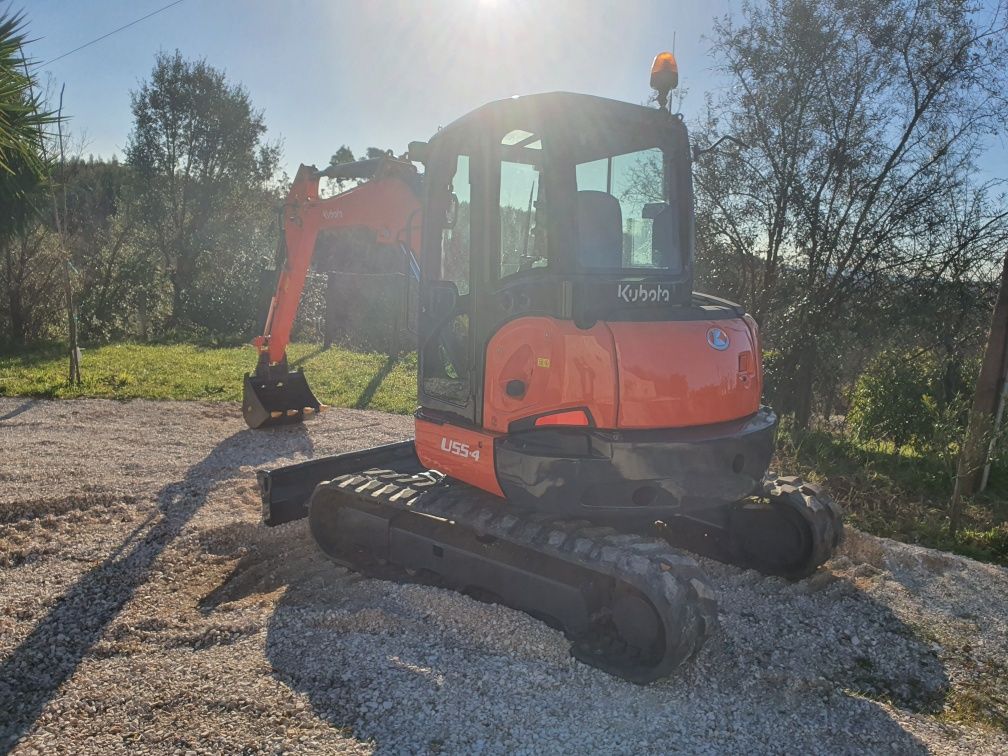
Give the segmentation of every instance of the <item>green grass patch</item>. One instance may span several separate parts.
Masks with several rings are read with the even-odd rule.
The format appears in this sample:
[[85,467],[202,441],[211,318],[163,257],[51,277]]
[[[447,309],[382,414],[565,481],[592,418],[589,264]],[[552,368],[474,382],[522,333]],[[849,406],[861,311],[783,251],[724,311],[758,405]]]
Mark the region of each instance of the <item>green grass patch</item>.
[[897,448],[893,443],[860,441],[841,430],[792,431],[785,426],[779,436],[776,465],[778,470],[804,475],[823,484],[844,508],[848,520],[860,529],[874,534],[956,553],[985,561],[1008,565],[1008,473],[1002,465],[993,467],[988,488],[983,494],[964,502],[963,526],[953,537],[948,529],[948,510],[954,482],[954,455],[943,459],[908,446]]
[[1008,733],[1008,701],[1004,697],[1004,692],[995,685],[982,686],[958,686],[951,689],[940,718],[945,721],[973,728],[979,727]]
[[[82,386],[67,386],[68,359],[64,345],[43,345],[12,353],[0,353],[0,396],[27,396],[49,398],[99,397],[117,399],[137,398],[182,400],[241,401],[243,375],[255,368],[256,352],[252,346],[228,347],[204,347],[182,344],[159,345],[126,343],[83,349],[81,359]],[[310,386],[322,402],[336,406],[374,409],[403,414],[412,412],[416,406],[416,355],[410,354],[397,358],[375,353],[358,353],[335,347],[325,350],[316,344],[292,344],[289,350],[290,364],[304,368]]]

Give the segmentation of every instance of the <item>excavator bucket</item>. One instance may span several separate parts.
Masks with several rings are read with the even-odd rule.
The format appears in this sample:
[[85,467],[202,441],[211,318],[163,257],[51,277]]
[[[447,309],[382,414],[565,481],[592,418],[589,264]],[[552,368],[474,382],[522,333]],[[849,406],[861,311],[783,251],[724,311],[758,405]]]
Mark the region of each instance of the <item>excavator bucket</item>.
[[250,428],[255,429],[278,425],[302,422],[305,415],[320,412],[323,406],[315,396],[309,386],[302,370],[298,369],[270,375],[263,375],[258,372],[245,375],[243,393],[243,414],[246,422]]

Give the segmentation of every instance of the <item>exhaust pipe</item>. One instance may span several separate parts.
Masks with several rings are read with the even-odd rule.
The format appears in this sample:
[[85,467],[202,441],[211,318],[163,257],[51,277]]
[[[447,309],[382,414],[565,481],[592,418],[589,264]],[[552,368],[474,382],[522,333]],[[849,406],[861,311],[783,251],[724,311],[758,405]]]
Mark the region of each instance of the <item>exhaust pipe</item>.
[[301,368],[290,370],[285,359],[276,365],[260,364],[254,374],[247,373],[244,378],[242,409],[245,421],[250,428],[255,429],[302,422],[306,414],[320,413],[324,407],[315,396],[309,386]]

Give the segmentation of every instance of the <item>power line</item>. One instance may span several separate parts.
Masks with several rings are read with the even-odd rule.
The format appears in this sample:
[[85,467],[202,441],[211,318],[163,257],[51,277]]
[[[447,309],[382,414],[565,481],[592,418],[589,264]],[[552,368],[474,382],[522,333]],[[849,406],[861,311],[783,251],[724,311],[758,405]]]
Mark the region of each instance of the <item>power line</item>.
[[46,62],[41,65],[48,65],[107,38],[136,24],[183,2],[185,0],[174,0],[174,1],[144,16],[122,26],[67,52],[60,55]]

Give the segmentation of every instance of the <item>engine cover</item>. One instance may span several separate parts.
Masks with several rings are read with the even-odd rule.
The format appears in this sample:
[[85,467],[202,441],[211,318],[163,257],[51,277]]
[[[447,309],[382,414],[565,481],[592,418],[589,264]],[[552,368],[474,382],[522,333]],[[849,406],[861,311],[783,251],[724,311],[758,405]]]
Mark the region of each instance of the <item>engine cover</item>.
[[567,409],[586,409],[593,427],[608,429],[653,429],[704,426],[748,417],[759,411],[761,388],[757,340],[746,318],[733,315],[725,318],[726,309],[716,308],[706,317],[703,311],[683,320],[637,321],[600,321],[588,328],[579,328],[574,322],[545,317],[521,317],[502,326],[488,343],[485,374],[483,426],[491,432],[506,433],[521,429],[531,417]]

